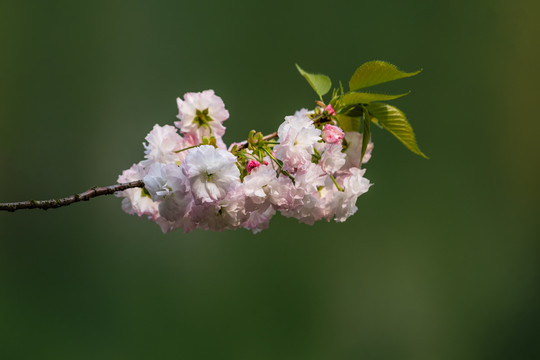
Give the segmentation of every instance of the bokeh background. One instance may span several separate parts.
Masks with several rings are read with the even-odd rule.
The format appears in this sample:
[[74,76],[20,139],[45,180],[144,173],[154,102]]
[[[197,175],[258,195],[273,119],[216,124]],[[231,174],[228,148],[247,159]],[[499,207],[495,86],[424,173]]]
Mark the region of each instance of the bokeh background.
[[296,71],[294,63],[346,83],[358,65],[373,58],[389,61],[408,71],[424,68],[423,74],[382,87],[385,91],[414,90],[410,96],[392,102],[406,112],[430,161],[413,155],[387,133],[374,129],[375,152],[365,174],[375,185],[358,202],[359,212],[344,224],[324,223],[308,226],[277,216],[268,230],[254,236],[247,231],[216,233],[197,231],[186,235],[179,231],[164,235],[152,222],[122,213],[119,199],[110,196],[46,212],[39,210],[0,214],[0,358],[10,359],[540,359],[540,211],[538,91],[540,55],[537,1],[269,1],[128,1],[1,1],[0,13],[0,200],[4,202],[65,196],[98,185],[114,184],[120,171],[143,158],[143,138],[155,123],[170,124],[175,120],[177,95],[212,88],[223,98],[231,114],[225,141],[242,140],[253,127],[266,133],[276,130],[285,115],[314,104],[314,93]]

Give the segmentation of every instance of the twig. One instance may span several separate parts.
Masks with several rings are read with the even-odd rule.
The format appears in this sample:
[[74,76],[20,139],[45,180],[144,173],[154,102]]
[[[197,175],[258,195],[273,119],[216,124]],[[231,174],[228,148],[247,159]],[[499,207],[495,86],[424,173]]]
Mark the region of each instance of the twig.
[[[237,146],[237,150],[240,150],[244,148],[247,148],[248,144],[247,140],[244,141],[236,143],[233,143],[230,145],[228,150],[231,151],[235,144]],[[263,140],[265,141],[276,137],[278,136],[277,132],[273,132],[273,133],[263,136]]]
[[[95,197],[103,195],[110,195],[116,192],[132,188],[144,187],[144,182],[141,180],[126,183],[113,185],[105,187],[94,187],[82,193],[59,199],[42,200],[40,201],[33,200],[9,203],[0,203],[0,211],[7,211],[12,212],[23,209],[35,209],[37,208],[45,210],[52,208],[56,208],[69,205],[76,202],[87,201]],[[245,148],[249,145],[248,144],[247,140],[239,143],[233,143],[229,149],[230,150],[235,144],[239,150]],[[277,137],[277,132],[274,132],[263,137],[264,141]]]
[[32,200],[20,202],[6,203],[0,203],[0,210],[12,212],[23,209],[32,209],[39,208],[45,210],[52,208],[56,208],[69,205],[76,202],[87,201],[97,196],[114,194],[116,192],[132,188],[144,187],[144,182],[141,180],[104,187],[94,187],[84,192],[60,199],[54,199],[38,201]]
[[[244,141],[236,143],[232,143],[229,147],[228,149],[230,152],[235,145],[237,146],[237,150],[240,150],[248,147],[248,140],[244,140]],[[270,134],[263,136],[263,140],[265,141],[278,137],[278,135],[277,131]],[[311,120],[315,123],[322,119],[324,120],[325,118],[322,113],[321,115],[316,116]]]

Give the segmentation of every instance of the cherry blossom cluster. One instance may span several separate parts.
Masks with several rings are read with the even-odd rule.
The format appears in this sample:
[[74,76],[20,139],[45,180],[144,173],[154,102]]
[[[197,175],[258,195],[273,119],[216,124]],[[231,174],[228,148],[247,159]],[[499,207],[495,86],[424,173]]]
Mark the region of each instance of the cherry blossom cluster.
[[252,130],[246,142],[232,144],[228,149],[222,139],[226,129],[222,123],[230,117],[222,100],[211,89],[198,93],[186,93],[183,99],[178,98],[178,120],[173,125],[154,126],[144,140],[145,159],[125,170],[118,178],[119,184],[143,179],[144,188],[133,188],[117,193],[123,198],[122,207],[125,212],[147,217],[157,223],[165,233],[178,228],[188,232],[197,228],[215,231],[244,228],[257,232],[268,227],[270,219],[278,212],[287,217],[293,217],[304,223],[311,224],[322,219],[342,222],[357,211],[356,202],[359,196],[368,191],[371,184],[364,176],[362,164],[368,161],[373,147],[371,142],[362,157],[362,135],[358,132],[344,132],[335,120],[335,112],[332,106],[321,103],[312,111],[303,109],[290,116],[286,116],[275,136],[265,136]]

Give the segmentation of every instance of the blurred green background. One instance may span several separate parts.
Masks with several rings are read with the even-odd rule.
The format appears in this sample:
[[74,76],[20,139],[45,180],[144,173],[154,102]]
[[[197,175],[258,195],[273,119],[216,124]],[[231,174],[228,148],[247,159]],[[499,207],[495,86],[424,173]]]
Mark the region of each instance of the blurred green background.
[[149,2],[1,1],[0,10],[0,202],[65,196],[98,185],[114,184],[120,171],[143,158],[142,140],[155,123],[171,125],[177,112],[175,98],[187,92],[213,88],[230,110],[225,141],[243,140],[252,127],[268,134],[298,108],[314,106],[315,94],[297,73],[293,63],[346,82],[358,65],[373,58],[389,61],[408,71],[424,68],[423,74],[384,87],[388,92],[413,89],[412,95],[392,102],[406,112],[430,161],[413,155],[387,133],[374,129],[375,151],[365,176],[375,184],[358,202],[359,211],[344,224],[324,223],[308,226],[276,215],[269,229],[254,236],[248,231],[173,233],[163,235],[155,223],[122,213],[119,199],[110,196],[46,212],[39,210],[0,214],[0,358],[7,359],[540,359],[540,184],[538,90],[540,55],[537,1],[395,1]]

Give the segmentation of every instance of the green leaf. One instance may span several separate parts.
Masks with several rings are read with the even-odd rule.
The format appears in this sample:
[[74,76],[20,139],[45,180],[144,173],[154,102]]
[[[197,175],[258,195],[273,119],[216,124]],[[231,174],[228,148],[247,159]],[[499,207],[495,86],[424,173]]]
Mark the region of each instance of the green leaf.
[[360,117],[353,117],[341,114],[339,114],[335,115],[339,123],[339,126],[345,131],[360,131],[361,121],[360,122]]
[[377,101],[386,101],[396,99],[404,96],[409,94],[410,92],[405,93],[396,95],[392,95],[372,93],[365,93],[351,92],[344,95],[341,99],[343,105],[347,106],[361,104],[366,104]]
[[365,63],[358,68],[350,79],[349,84],[350,91],[355,91],[360,89],[395,80],[416,75],[421,72],[421,70],[414,72],[408,73],[400,71],[395,65],[382,61],[371,61],[366,63]]
[[[355,105],[349,108],[343,107],[344,110],[340,112],[350,117],[362,117],[364,113],[364,110],[361,104],[357,104],[359,105]],[[334,109],[338,109],[340,108],[336,108]]]
[[[361,117],[363,117],[366,110],[365,109],[365,104],[357,104],[359,105],[354,105],[351,107],[347,109],[345,109],[343,114],[347,115],[348,117],[357,118],[359,122]],[[383,128],[380,124],[377,119],[370,117],[371,122],[372,122],[380,128]],[[360,123],[358,123],[358,130],[356,131],[360,131]]]
[[142,188],[141,189],[141,197],[146,197],[151,198],[151,195],[148,190],[144,187]]
[[297,68],[300,73],[308,82],[318,95],[322,98],[322,96],[326,94],[330,90],[331,86],[331,81],[329,77],[325,75],[319,74],[311,74],[306,72],[297,64],[295,64]]
[[412,128],[403,112],[396,108],[390,105],[382,103],[372,103],[366,106],[372,118],[372,121],[376,120],[381,124],[383,128],[387,130],[395,136],[399,140],[410,150],[414,153],[423,157],[428,158],[419,148],[416,142],[415,136]]
[[365,115],[363,123],[362,143],[361,156],[361,160],[362,160],[366,151],[368,144],[370,140],[370,128],[371,118],[368,112],[364,112]]

